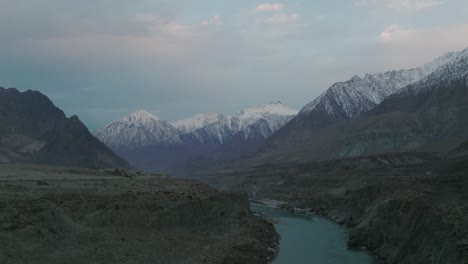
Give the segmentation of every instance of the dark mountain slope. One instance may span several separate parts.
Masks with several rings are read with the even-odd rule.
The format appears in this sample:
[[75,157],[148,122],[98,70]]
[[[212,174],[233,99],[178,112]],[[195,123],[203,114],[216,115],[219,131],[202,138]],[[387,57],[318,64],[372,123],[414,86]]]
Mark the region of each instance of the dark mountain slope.
[[119,168],[129,168],[127,162],[120,158],[97,139],[91,135],[85,125],[75,116],[69,118],[44,95],[39,92],[33,91],[20,92],[15,89],[8,89],[0,88],[0,162],[9,163],[35,163],[68,166],[72,166],[96,168],[112,167]]

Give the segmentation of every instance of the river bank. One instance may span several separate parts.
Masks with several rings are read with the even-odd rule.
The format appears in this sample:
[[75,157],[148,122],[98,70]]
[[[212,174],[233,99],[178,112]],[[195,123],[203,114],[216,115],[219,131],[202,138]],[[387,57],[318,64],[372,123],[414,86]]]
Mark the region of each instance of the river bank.
[[394,166],[380,166],[370,167],[365,163],[360,164],[355,161],[343,161],[303,164],[269,164],[258,166],[247,166],[223,173],[223,178],[219,181],[225,189],[248,192],[252,199],[284,201],[280,206],[287,209],[306,210],[335,221],[350,229],[349,247],[366,248],[376,255],[381,262],[404,264],[466,264],[468,260],[468,186],[468,163],[464,160],[445,160],[441,159],[413,164]]

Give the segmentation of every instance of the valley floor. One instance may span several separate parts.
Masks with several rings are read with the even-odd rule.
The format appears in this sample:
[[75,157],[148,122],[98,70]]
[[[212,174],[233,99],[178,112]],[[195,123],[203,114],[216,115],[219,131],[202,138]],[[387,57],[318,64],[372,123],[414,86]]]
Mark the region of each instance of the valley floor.
[[274,256],[274,250],[278,237],[272,225],[251,214],[246,196],[222,193],[195,181],[164,178],[158,175],[145,175],[116,170],[100,171],[25,165],[0,165],[0,263],[48,263],[159,263],[163,264],[230,263],[268,263]]

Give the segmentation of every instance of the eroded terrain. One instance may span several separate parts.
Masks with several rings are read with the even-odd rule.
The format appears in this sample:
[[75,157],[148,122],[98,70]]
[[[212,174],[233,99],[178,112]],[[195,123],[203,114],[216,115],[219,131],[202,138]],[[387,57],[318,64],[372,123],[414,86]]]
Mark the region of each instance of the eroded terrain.
[[188,180],[181,180],[165,178],[159,175],[146,175],[121,171],[101,171],[21,165],[0,165],[0,263],[164,263],[267,263],[274,255],[273,249],[278,238],[272,225],[251,214],[247,198],[242,195],[221,193],[203,184]]

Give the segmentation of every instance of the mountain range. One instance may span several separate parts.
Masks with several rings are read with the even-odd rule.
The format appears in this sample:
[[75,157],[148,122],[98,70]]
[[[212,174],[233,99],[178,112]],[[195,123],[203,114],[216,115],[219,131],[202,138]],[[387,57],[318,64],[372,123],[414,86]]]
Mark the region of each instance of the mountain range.
[[272,102],[267,104],[245,109],[233,115],[226,116],[221,114],[211,113],[197,115],[191,118],[171,123],[161,119],[150,113],[142,110],[137,111],[94,132],[95,136],[117,153],[142,170],[174,172],[187,167],[193,162],[215,162],[240,158],[255,152],[263,144],[266,139],[294,117],[298,111],[288,107],[279,102]]
[[292,160],[300,159],[313,160],[323,160],[391,152],[414,151],[444,152],[467,139],[466,135],[468,131],[463,113],[466,107],[464,89],[468,48],[462,51],[447,53],[429,63],[413,69],[388,71],[384,73],[368,74],[362,77],[356,76],[347,81],[335,83],[298,112],[277,102],[246,109],[236,114],[228,116],[215,113],[197,115],[191,118],[171,123],[163,120],[145,111],[138,111],[95,132],[94,135],[117,153],[139,168],[145,170],[159,170],[180,173],[180,169],[208,166],[221,162],[245,158],[255,154],[256,157]]

